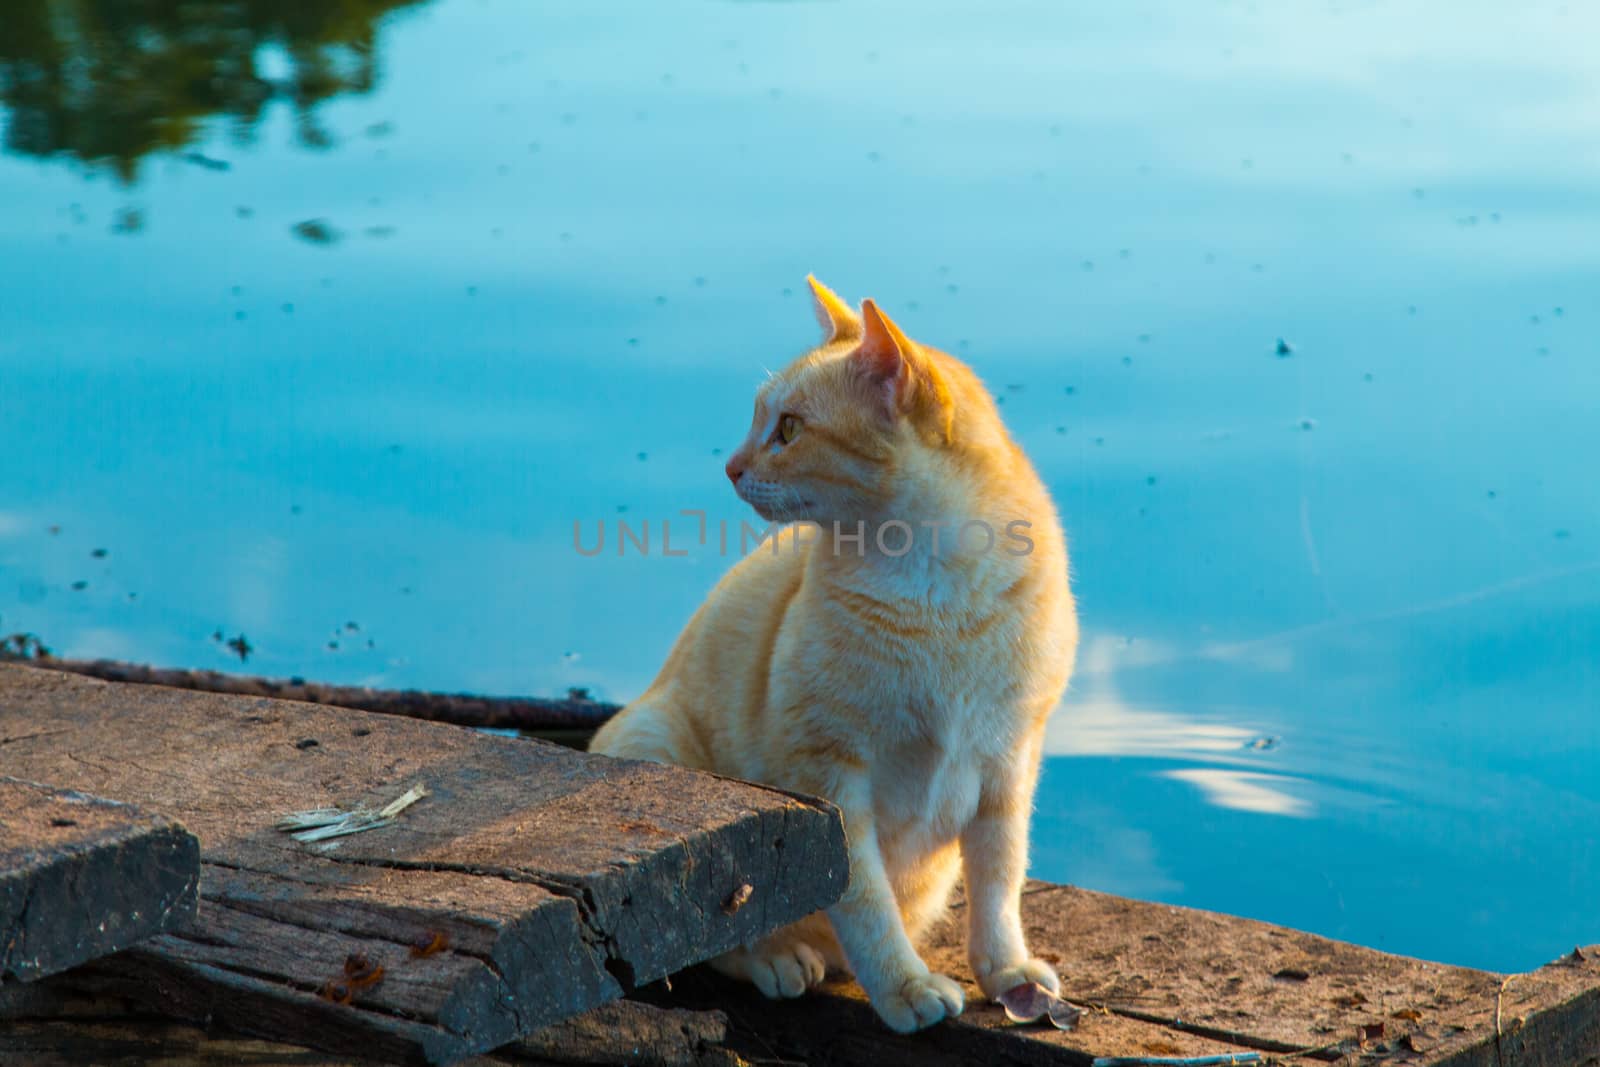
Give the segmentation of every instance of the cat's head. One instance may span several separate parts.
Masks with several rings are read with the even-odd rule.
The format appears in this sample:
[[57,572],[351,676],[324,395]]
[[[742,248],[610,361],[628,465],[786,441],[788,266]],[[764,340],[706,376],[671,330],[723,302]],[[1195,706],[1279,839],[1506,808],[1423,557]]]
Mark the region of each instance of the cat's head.
[[823,342],[772,377],[758,390],[751,429],[725,466],[738,495],[770,521],[877,522],[898,519],[910,522],[959,510],[981,468],[1013,452],[991,396],[968,367],[952,356],[914,343],[869,299],[858,314],[815,278],[808,278]]

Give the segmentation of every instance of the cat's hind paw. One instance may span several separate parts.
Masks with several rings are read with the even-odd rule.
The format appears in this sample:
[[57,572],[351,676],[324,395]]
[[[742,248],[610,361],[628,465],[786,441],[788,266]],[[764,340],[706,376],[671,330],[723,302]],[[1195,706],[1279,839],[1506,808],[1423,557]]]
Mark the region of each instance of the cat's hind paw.
[[712,961],[713,968],[732,977],[751,982],[765,996],[772,999],[785,999],[799,997],[823,981],[826,974],[826,963],[821,953],[802,940],[786,938],[762,942],[753,947],[736,949]]
[[1037,958],[1031,958],[990,973],[976,975],[986,998],[997,1001],[1001,995],[1018,986],[1028,983],[1035,983],[1056,996],[1060,994],[1060,980],[1053,966],[1045,961]]
[[923,1029],[944,1019],[959,1016],[964,1008],[964,993],[954,980],[938,973],[925,973],[906,979],[896,991],[870,998],[872,1005],[886,1025],[898,1033],[908,1033]]

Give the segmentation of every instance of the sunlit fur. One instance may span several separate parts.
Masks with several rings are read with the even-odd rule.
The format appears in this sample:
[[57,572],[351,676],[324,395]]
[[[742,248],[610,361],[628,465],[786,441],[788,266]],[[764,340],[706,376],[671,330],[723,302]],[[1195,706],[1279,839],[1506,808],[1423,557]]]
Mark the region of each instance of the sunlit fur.
[[[812,282],[824,342],[760,386],[750,433],[727,465],[739,494],[770,520],[796,523],[734,565],[691,619],[652,686],[602,729],[591,748],[609,754],[676,763],[827,797],[843,812],[851,860],[850,885],[838,905],[715,961],[720,970],[751,981],[769,996],[797,996],[823,979],[824,968],[852,970],[888,1026],[911,1031],[961,1012],[962,990],[946,976],[931,974],[913,946],[946,907],[954,883],[964,870],[969,902],[968,959],[985,995],[992,997],[1028,980],[1059,989],[1053,968],[1028,954],[1018,917],[1030,815],[1045,722],[1066,689],[1078,637],[1063,536],[1048,492],[1001,422],[993,399],[969,368],[953,357],[908,340],[869,300],[859,317],[824,287]],[[952,546],[958,525],[980,519],[998,535],[992,550],[971,530],[963,552]],[[880,548],[873,531],[895,519],[914,530],[912,549],[898,556],[905,535],[891,530]],[[803,420],[791,443],[773,432],[784,413]],[[1004,533],[1015,520],[1023,520],[1031,551]],[[833,540],[834,523],[848,536],[865,523],[863,540]],[[927,523],[946,523],[937,554]]]

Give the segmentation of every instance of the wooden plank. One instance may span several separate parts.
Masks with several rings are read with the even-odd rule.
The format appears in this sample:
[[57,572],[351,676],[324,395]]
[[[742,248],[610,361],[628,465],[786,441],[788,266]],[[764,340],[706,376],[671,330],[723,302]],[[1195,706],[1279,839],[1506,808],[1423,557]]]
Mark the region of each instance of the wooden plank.
[[1444,1067],[1600,1067],[1600,945],[1578,949],[1533,972],[1503,978],[1493,1019],[1483,1018],[1478,1028],[1458,1033],[1429,1032],[1419,1045],[1436,1036],[1438,1045],[1428,1045],[1429,1063]]
[[1255,1053],[1267,1062],[1306,1067],[1318,1063],[1405,1064],[1417,1067],[1600,1067],[1600,948],[1585,949],[1526,975],[1507,976],[1410,959],[1246,919],[1120,898],[1071,887],[1032,883],[1023,898],[1023,915],[1033,950],[1058,965],[1069,998],[1090,1008],[1075,1031],[1059,1031],[1044,1023],[1019,1027],[997,1006],[984,1003],[965,963],[962,907],[934,929],[924,955],[930,966],[960,980],[969,999],[961,1017],[913,1036],[892,1035],[877,1022],[856,985],[832,980],[809,999],[767,1004],[751,990],[701,969],[675,979],[673,994],[641,993],[661,1005],[725,1010],[733,1024],[728,1043],[735,1049],[819,1064],[927,1065],[986,1064],[1087,1067],[1100,1057],[1196,1057]]
[[[1503,975],[1407,958],[1266,923],[1040,883],[1024,896],[1024,922],[1036,952],[1057,958],[1069,999],[1103,1005],[1121,1017],[1150,1021],[1268,1053],[1335,1045],[1340,1055],[1356,1051],[1444,1063],[1458,1050],[1493,1042],[1496,1005],[1501,1002],[1502,1025],[1516,1013],[1535,1017],[1600,991],[1600,966],[1592,958],[1512,978],[1502,995]],[[952,932],[939,945],[936,965],[953,966],[961,951]],[[1569,1026],[1558,1013],[1540,1024]]]
[[[1506,977],[1390,956],[1262,923],[1036,884],[1024,898],[1024,914],[1042,951],[1057,957],[1070,986],[1094,1006],[1073,1033],[1010,1023],[998,1008],[978,1003],[976,987],[967,981],[968,1009],[959,1019],[915,1035],[893,1035],[879,1023],[856,986],[839,980],[800,1000],[774,1003],[701,967],[633,994],[646,1003],[620,1002],[568,1021],[474,1064],[538,1061],[565,1064],[660,1063],[675,1067],[767,1061],[850,1067],[953,1067],[974,1062],[1009,1067],[1090,1066],[1100,1057],[1185,1057],[1259,1055],[1265,1063],[1304,1067],[1325,1063],[1436,1067],[1598,1067],[1600,1051],[1600,951],[1581,950],[1529,974]],[[93,1050],[89,1040],[140,1040],[153,1049],[149,1020],[88,1035],[74,1024],[115,1022],[96,1001],[75,1013],[40,1005],[82,979],[82,970],[20,989],[30,1000],[0,1000],[0,1019],[17,1020],[11,1045],[0,1026],[0,1055],[44,1048],[50,1033],[72,1050]],[[960,908],[934,933],[929,963],[960,976]],[[203,1043],[173,1061],[186,1067],[211,1067],[239,1048]],[[273,1061],[333,1067],[348,1061],[284,1048]],[[1313,1050],[1272,1050],[1298,1032],[1322,1037]],[[1263,969],[1284,987],[1265,994],[1251,983]],[[1500,1002],[1496,1005],[1479,999],[1490,988]]]
[[[160,1062],[164,1067],[224,1067],[282,1065],[301,1067],[365,1067],[371,1059],[316,1051],[305,1047],[152,1016],[123,998],[87,996],[74,990],[75,975],[64,975],[57,979],[0,994],[0,1063],[47,1067],[79,1067],[84,1064]],[[625,1063],[641,1067],[739,1067],[741,1059],[724,1045],[728,1032],[727,1016],[715,1011],[690,1011],[623,1000],[608,1003],[487,1054],[462,1060],[462,1067],[524,1067],[531,1064],[559,1064],[573,1067]]]
[[[301,703],[117,684],[19,666],[0,665],[0,734],[35,736],[0,748],[0,772],[22,766],[62,784],[167,810],[195,831],[202,844],[201,910],[197,921],[87,970],[102,991],[137,998],[180,1017],[214,1019],[243,1032],[390,1060],[446,1062],[487,1050],[737,945],[837,900],[848,873],[838,812],[822,802],[676,768],[616,760],[429,723]],[[432,793],[390,826],[315,846],[297,844],[272,825],[285,812],[325,806],[378,806],[418,783]],[[362,962],[383,966],[382,981],[350,989],[344,971]],[[436,935],[445,949],[417,957],[410,947]],[[722,905],[747,883],[754,891],[739,909]]]
[[138,943],[195,915],[199,874],[199,845],[193,835],[169,819],[127,805],[8,777],[0,777],[0,979],[31,981]]
[[620,705],[594,700],[579,688],[563,698],[503,697],[410,690],[392,690],[309,682],[302,678],[278,679],[207,670],[161,668],[123,661],[67,659],[50,656],[26,657],[0,651],[0,662],[23,662],[40,668],[76,673],[108,681],[150,684],[202,691],[295,700],[477,727],[507,728],[581,748],[606,720],[620,710]]

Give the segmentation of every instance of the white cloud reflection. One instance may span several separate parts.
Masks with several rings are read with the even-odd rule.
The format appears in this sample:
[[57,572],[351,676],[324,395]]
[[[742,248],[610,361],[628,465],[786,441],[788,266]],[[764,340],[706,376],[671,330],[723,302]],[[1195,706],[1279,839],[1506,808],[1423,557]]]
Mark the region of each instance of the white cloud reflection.
[[1308,800],[1284,790],[1284,786],[1304,787],[1310,785],[1305,780],[1281,775],[1221,768],[1186,768],[1160,772],[1159,776],[1192,784],[1200,790],[1209,804],[1226,809],[1301,818],[1313,815],[1313,804]]
[[1242,726],[1190,718],[1179,714],[1152,709],[1134,708],[1113,694],[1105,693],[1086,698],[1068,698],[1068,702],[1052,717],[1046,733],[1046,755],[1087,756],[1179,756],[1201,754],[1239,754],[1257,733]]
[[1117,672],[1157,667],[1185,658],[1177,647],[1164,642],[1102,634],[1084,640],[1073,688],[1047,727],[1045,749],[1046,755],[1180,757],[1204,754],[1216,757],[1241,755],[1258,731],[1247,726],[1150,707],[1135,707],[1125,700],[1115,685]]
[[[1119,672],[1151,669],[1188,658],[1223,659],[1237,666],[1272,672],[1289,668],[1289,657],[1277,653],[1259,659],[1249,650],[1215,657],[1207,647],[1188,654],[1171,643],[1107,635],[1085,639],[1075,689],[1048,724],[1045,745],[1046,755],[1196,759],[1212,764],[1256,763],[1260,755],[1252,753],[1251,742],[1261,735],[1257,727],[1221,718],[1130,704],[1119,692],[1115,679]],[[1201,791],[1205,801],[1220,808],[1300,818],[1313,816],[1316,806],[1303,794],[1315,788],[1310,780],[1232,767],[1206,766],[1159,771],[1158,776],[1191,784]]]

